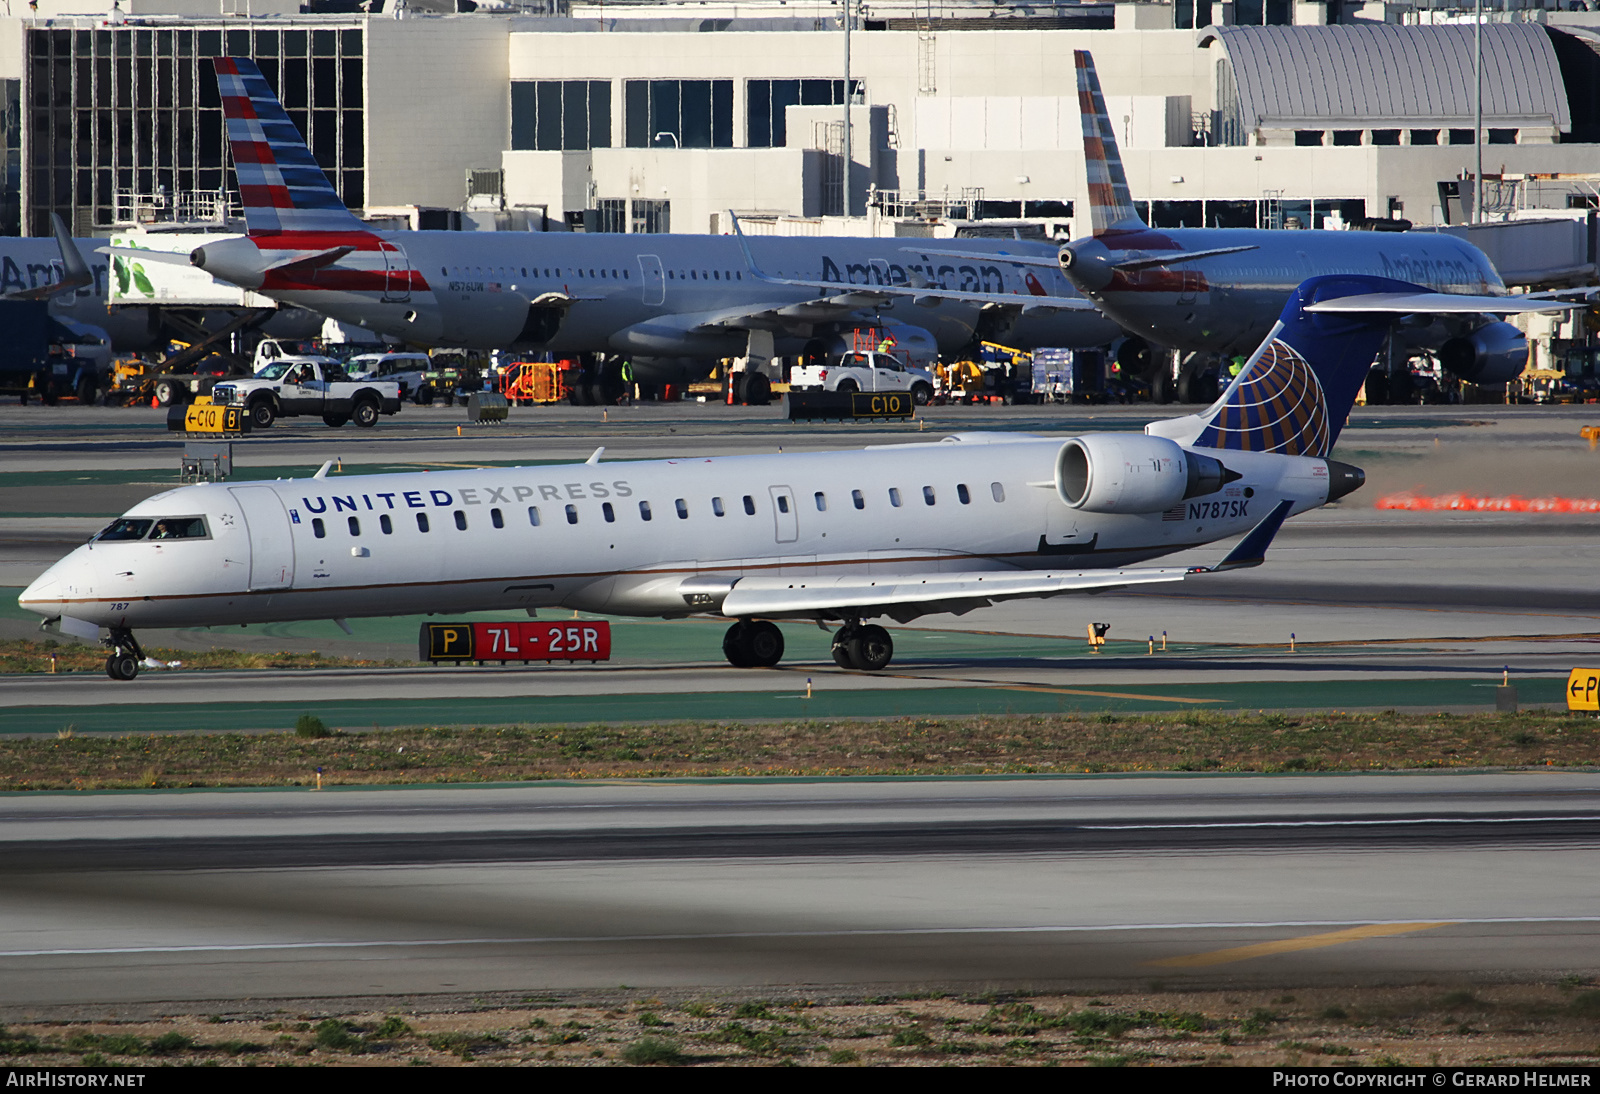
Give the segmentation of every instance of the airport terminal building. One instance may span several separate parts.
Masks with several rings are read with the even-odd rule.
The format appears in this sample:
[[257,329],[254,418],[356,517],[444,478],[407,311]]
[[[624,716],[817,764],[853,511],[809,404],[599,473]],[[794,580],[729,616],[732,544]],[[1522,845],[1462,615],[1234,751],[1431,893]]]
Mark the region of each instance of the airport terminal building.
[[[1156,225],[1326,227],[1377,217],[1431,224],[1463,221],[1472,200],[1475,48],[1470,12],[1408,4],[1319,2],[938,4],[857,0],[846,35],[838,3],[580,3],[558,0],[469,12],[439,11],[440,0],[370,3],[258,0],[130,0],[105,11],[105,0],[38,0],[34,13],[0,20],[0,90],[7,117],[0,231],[42,235],[57,212],[85,236],[176,213],[191,222],[215,217],[232,177],[209,59],[222,52],[256,58],[349,206],[423,226],[697,232],[726,230],[726,209],[794,231],[917,233],[930,218],[1060,217],[1070,228],[1085,185],[1072,51],[1092,50],[1118,131],[1133,193]],[[1482,32],[1484,163],[1488,212],[1533,204],[1568,215],[1594,206],[1600,121],[1600,13],[1561,11],[1552,6],[1495,10]]]

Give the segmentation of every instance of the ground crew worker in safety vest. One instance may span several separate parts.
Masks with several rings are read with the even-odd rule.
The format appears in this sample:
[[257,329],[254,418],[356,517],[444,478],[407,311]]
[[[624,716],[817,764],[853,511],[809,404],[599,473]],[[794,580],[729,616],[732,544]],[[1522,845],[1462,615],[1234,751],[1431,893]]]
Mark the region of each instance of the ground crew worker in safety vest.
[[620,375],[624,389],[624,394],[628,405],[634,406],[636,390],[634,371],[630,359],[623,359]]
[[878,345],[878,352],[887,354],[892,352],[896,348],[897,343],[892,334],[885,333],[883,338]]
[[1229,378],[1237,377],[1242,370],[1245,364],[1245,357],[1235,355],[1231,360],[1228,371]]

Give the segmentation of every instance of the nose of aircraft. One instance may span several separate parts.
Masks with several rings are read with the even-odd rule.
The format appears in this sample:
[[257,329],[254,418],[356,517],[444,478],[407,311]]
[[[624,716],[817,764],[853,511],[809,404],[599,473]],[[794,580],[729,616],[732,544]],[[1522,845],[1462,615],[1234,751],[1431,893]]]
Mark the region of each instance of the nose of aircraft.
[[93,584],[93,571],[85,548],[80,547],[48,569],[31,583],[18,597],[18,604],[22,609],[50,617],[61,615],[66,601],[73,597],[90,595]]

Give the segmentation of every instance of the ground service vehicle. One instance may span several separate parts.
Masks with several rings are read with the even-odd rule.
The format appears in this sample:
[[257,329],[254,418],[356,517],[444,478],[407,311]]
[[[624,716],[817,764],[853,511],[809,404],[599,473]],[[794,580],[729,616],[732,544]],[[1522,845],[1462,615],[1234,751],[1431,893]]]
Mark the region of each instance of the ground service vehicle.
[[245,407],[255,428],[268,428],[276,418],[319,414],[330,427],[339,427],[353,420],[359,427],[375,426],[380,416],[398,413],[401,406],[399,385],[392,381],[350,380],[338,363],[326,358],[281,358],[252,377],[218,383],[212,390],[212,401],[216,405]]
[[432,402],[433,390],[428,378],[433,366],[429,355],[419,352],[386,352],[362,354],[351,358],[345,364],[346,375],[353,380],[384,380],[399,383],[401,399],[408,399],[421,406]]
[[908,391],[917,405],[927,405],[934,393],[933,374],[927,370],[908,365],[904,359],[891,352],[848,352],[829,357],[820,365],[798,365],[790,371],[790,390],[871,393]]

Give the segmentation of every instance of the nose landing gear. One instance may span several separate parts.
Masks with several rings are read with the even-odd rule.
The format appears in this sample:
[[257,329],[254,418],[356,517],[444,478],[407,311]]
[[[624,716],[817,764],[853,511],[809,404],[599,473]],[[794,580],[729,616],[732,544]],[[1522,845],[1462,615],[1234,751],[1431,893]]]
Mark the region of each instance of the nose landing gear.
[[111,651],[106,662],[106,670],[109,677],[115,680],[131,680],[136,677],[145,655],[130,630],[126,628],[111,628],[108,637],[102,640],[104,645]]

